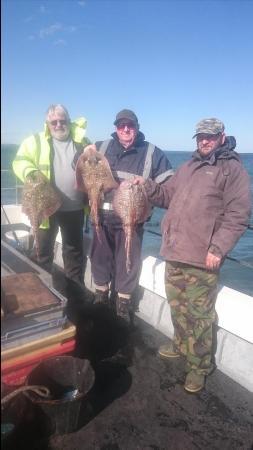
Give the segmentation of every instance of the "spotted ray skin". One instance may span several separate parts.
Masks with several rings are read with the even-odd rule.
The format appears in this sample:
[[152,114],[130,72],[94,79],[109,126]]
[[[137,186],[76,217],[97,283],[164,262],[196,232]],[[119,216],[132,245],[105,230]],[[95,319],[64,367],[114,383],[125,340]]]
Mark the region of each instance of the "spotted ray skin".
[[79,158],[77,162],[76,171],[77,189],[87,192],[91,211],[91,216],[94,223],[98,238],[101,242],[100,231],[99,214],[98,212],[100,205],[103,200],[105,192],[118,187],[118,184],[113,177],[109,164],[106,158],[97,151],[92,151],[88,152],[84,152]]
[[54,214],[61,205],[61,200],[59,195],[50,184],[47,178],[38,170],[33,172],[26,178],[23,189],[22,196],[22,211],[28,216],[33,232],[37,257],[39,260],[39,252],[38,229],[43,220]]
[[150,216],[150,206],[144,187],[141,185],[136,185],[132,184],[131,180],[125,180],[120,185],[118,189],[116,190],[113,202],[113,207],[117,215],[121,218],[125,234],[126,267],[127,272],[129,273],[131,268],[131,260],[130,256],[132,239],[135,226],[139,223],[143,223]]

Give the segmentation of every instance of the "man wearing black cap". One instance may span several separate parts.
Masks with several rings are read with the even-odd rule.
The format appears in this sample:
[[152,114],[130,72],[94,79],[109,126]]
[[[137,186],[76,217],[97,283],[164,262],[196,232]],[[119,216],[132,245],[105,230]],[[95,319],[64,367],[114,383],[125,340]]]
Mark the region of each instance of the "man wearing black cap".
[[150,201],[155,206],[169,208],[162,222],[162,244],[160,254],[166,259],[165,278],[165,287],[171,310],[171,315],[174,328],[174,339],[159,348],[159,355],[163,358],[170,359],[185,356],[187,374],[184,387],[187,392],[196,393],[204,387],[205,377],[213,370],[212,357],[212,328],[215,318],[215,305],[219,270],[226,256],[232,249],[247,227],[250,216],[251,205],[249,177],[241,162],[239,155],[234,150],[236,143],[235,138],[224,134],[224,124],[216,118],[202,119],[196,126],[196,134],[197,150],[192,154],[192,159],[181,166],[170,180],[161,186],[151,180],[136,178],[135,183],[143,184]]
[[[134,232],[132,244],[132,264],[130,272],[126,271],[125,239],[121,221],[113,211],[112,202],[114,191],[107,192],[100,210],[100,218],[102,227],[102,239],[98,239],[94,232],[91,253],[91,268],[96,287],[95,303],[109,303],[109,288],[112,287],[112,282],[117,293],[116,302],[116,313],[128,322],[133,317],[131,297],[138,283],[141,260],[141,249],[143,234],[143,224],[139,224]],[[112,133],[112,139],[96,143],[96,147],[107,159],[114,177],[117,182],[131,178],[135,175],[142,175],[145,179],[150,178],[161,184],[173,174],[171,164],[165,155],[160,149],[146,141],[143,133],[139,131],[139,125],[137,117],[133,111],[125,109],[117,114],[114,123],[117,132]]]

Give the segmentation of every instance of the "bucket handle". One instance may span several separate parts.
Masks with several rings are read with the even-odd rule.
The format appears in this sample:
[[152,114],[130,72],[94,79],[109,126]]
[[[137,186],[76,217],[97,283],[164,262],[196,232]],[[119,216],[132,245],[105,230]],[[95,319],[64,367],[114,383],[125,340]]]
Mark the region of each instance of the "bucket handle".
[[31,386],[22,386],[19,388],[18,388],[12,392],[1,399],[1,407],[4,408],[7,403],[13,398],[20,393],[22,393],[25,391],[29,391],[29,390],[34,392],[40,396],[46,398],[50,397],[50,392],[48,388],[44,386],[38,385],[33,385]]

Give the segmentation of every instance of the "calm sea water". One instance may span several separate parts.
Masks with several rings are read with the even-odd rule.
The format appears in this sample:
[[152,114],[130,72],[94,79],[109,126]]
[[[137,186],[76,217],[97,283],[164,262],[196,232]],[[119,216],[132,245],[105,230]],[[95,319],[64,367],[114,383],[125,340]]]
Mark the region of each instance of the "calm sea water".
[[[221,271],[221,283],[233,288],[244,292],[253,296],[253,230],[248,230],[241,238],[229,256],[236,258],[240,263],[226,260]],[[17,145],[1,145],[1,170],[2,174],[1,181],[1,192],[2,196],[1,200],[2,204],[10,204],[16,201],[14,190],[10,189],[15,186],[16,182],[15,176],[11,173],[7,172],[11,167],[11,163],[15,156],[17,149]],[[143,256],[158,256],[161,242],[161,237],[152,233],[160,233],[160,223],[165,211],[159,208],[155,208],[151,220],[146,226],[147,230],[144,235],[143,248]],[[191,152],[182,152],[170,151],[166,153],[174,169],[176,169],[191,157]],[[250,176],[251,182],[252,198],[253,196],[253,154],[241,153],[240,155],[244,165]],[[253,215],[251,221],[253,226]],[[252,267],[245,267],[249,265]]]

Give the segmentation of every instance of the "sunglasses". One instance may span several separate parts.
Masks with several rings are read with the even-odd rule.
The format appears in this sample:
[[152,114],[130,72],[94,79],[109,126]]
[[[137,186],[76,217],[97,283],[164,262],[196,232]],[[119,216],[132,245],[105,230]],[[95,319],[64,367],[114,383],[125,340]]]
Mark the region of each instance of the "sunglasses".
[[126,127],[130,129],[135,129],[136,127],[136,125],[132,122],[119,122],[121,123],[117,124],[117,128],[120,129],[124,129]]
[[56,126],[58,122],[61,126],[67,125],[68,121],[66,119],[62,119],[60,120],[53,120],[49,122],[51,124],[49,125]]
[[214,140],[216,140],[220,138],[221,134],[222,133],[218,133],[214,135],[213,134],[201,133],[196,136],[197,141],[204,140],[204,139],[209,141]]

